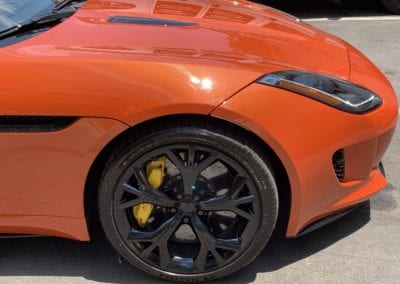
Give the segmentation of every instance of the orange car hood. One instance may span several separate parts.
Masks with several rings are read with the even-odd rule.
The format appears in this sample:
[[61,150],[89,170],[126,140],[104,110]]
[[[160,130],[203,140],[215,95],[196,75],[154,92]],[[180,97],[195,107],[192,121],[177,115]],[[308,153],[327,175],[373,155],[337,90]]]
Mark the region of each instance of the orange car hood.
[[[156,117],[172,114],[187,113],[209,114],[219,105],[266,73],[287,69],[298,69],[324,73],[348,79],[350,71],[348,51],[345,43],[338,39],[267,7],[245,1],[203,0],[90,0],[65,22],[27,40],[0,49],[0,61],[3,67],[0,71],[0,95],[2,102],[0,113],[27,115],[44,114],[103,117],[117,119],[131,125]],[[110,22],[110,18],[117,16],[129,17],[134,23],[120,23]],[[183,25],[170,25],[167,20],[178,22]],[[42,82],[46,82],[45,90]]]
[[[340,39],[317,30],[290,16],[285,15],[265,6],[246,1],[202,0],[124,0],[116,1],[96,0],[89,0],[72,18],[33,40],[52,42],[57,49],[73,52],[75,57],[79,52],[84,56],[98,56],[102,53],[109,57],[114,57],[131,60],[147,60],[165,62],[178,62],[197,63],[224,67],[229,66],[255,71],[260,74],[282,69],[303,69],[330,74],[348,79],[349,75],[349,62],[346,47]],[[144,24],[110,23],[109,19],[113,16],[137,17],[147,19],[173,20],[192,24],[188,26],[173,26]]]

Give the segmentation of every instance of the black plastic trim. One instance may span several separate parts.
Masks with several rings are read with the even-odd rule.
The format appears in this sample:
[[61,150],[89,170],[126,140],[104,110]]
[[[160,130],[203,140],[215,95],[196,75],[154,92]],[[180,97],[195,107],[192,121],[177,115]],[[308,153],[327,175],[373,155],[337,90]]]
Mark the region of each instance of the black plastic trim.
[[324,218],[308,226],[304,229],[297,235],[294,237],[296,238],[307,234],[323,227],[343,217],[357,209],[361,204],[350,208],[346,210]]
[[21,234],[0,234],[0,240],[3,239],[11,239],[28,238],[45,237],[44,235],[37,235]]
[[111,23],[132,24],[148,25],[163,26],[195,26],[199,24],[192,22],[177,21],[164,19],[152,18],[139,17],[123,16],[113,16],[107,19],[107,21]]
[[333,156],[332,159],[332,164],[337,178],[339,182],[343,182],[345,179],[345,158],[344,149],[339,149],[341,150],[336,151]]
[[62,130],[66,128],[72,124],[80,118],[76,117],[49,116],[48,116],[0,116],[0,132],[53,132]]
[[384,166],[382,162],[380,162],[378,167],[380,172],[382,173],[385,178],[386,176],[386,172]]

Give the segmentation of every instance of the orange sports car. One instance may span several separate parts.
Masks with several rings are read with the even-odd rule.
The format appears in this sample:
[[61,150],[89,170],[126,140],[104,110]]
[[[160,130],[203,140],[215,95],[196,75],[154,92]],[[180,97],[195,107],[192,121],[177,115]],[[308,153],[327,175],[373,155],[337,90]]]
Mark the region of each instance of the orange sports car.
[[286,227],[286,237],[295,237],[309,232],[341,216],[385,187],[387,182],[380,162],[394,133],[398,112],[397,98],[391,85],[378,69],[356,49],[339,39],[309,26],[294,18],[262,5],[240,0],[63,0],[0,0],[0,232],[9,235],[47,235],[89,241],[88,221],[97,214],[109,240],[118,252],[136,267],[152,275],[176,281],[200,281],[214,279],[233,273],[251,262],[265,246],[278,223]]

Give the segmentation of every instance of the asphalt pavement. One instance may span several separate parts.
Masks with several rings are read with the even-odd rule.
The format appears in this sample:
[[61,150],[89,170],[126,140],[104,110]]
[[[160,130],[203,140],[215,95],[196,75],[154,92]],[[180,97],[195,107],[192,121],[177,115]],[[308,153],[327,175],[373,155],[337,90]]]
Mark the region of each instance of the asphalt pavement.
[[[269,244],[254,263],[244,270],[218,283],[396,283],[400,283],[400,130],[399,127],[393,142],[383,161],[385,166],[390,183],[386,189],[360,208],[342,219],[310,234],[297,239],[286,239],[276,236]],[[117,255],[100,234],[93,242],[86,243],[54,238],[8,239],[0,240],[0,283],[88,283],[92,282],[109,283],[163,283],[133,268]],[[315,10],[303,7],[298,0],[296,6],[282,6],[292,13],[306,20],[312,25],[341,37],[362,51],[383,70],[393,84],[398,94],[400,94],[400,17],[390,15],[379,9],[345,9],[327,4],[318,6]]]

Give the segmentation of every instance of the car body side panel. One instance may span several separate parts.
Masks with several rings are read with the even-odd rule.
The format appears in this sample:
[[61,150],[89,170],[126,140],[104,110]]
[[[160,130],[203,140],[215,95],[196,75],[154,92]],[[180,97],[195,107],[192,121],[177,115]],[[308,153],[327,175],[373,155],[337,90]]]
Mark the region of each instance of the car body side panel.
[[0,216],[0,234],[12,235],[45,236],[50,236],[66,238],[82,241],[90,241],[86,218],[80,218],[60,217],[48,216],[14,215],[8,215],[6,216]]
[[117,135],[129,127],[118,121],[100,118],[81,118],[69,127],[61,131],[44,133],[0,133],[0,154],[1,158],[0,169],[1,188],[0,193],[0,233],[38,234],[62,236],[84,240],[88,240],[84,208],[84,189],[89,170],[100,151]]
[[[245,86],[252,82],[259,74],[254,72],[242,72],[239,78],[237,71],[230,68],[209,68],[197,65],[181,65],[151,62],[137,62],[106,60],[82,61],[71,58],[60,60],[13,60],[8,57],[1,60],[1,54],[0,59],[2,67],[0,71],[0,115],[55,115],[97,117],[113,118],[132,125],[151,118],[165,115],[189,112],[201,114],[207,114],[219,104]],[[14,78],[19,78],[23,84],[17,82]],[[233,82],[225,78],[236,78]]]

